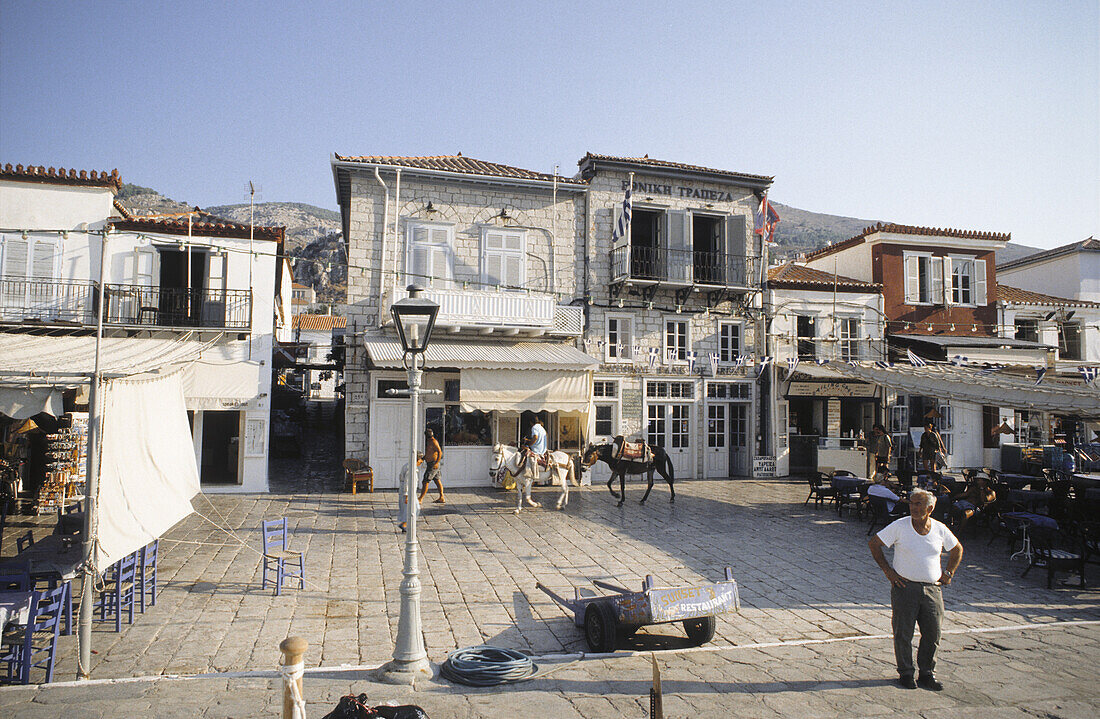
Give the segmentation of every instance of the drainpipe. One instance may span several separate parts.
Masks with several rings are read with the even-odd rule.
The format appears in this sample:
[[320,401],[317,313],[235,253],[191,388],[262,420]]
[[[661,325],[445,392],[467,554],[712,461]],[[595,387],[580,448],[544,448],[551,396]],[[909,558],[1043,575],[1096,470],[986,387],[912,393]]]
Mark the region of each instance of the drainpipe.
[[[400,208],[401,186],[401,170],[399,167],[396,171],[395,199],[394,203],[393,238],[392,283],[394,289],[398,288],[397,263],[397,257],[399,244],[397,240],[398,234]],[[384,274],[385,260],[385,256],[382,256],[380,266]]]
[[[384,259],[386,252],[386,226],[388,221],[389,201],[388,187],[381,178],[378,168],[374,167],[374,177],[384,191],[384,204],[382,230],[381,245],[381,258]],[[379,281],[378,324],[379,329],[383,326],[383,308],[385,292],[384,291],[384,265],[381,261],[379,264]]]
[[588,301],[590,296],[589,290],[590,286],[589,282],[590,266],[590,246],[591,202],[590,198],[591,186],[585,189],[584,199],[585,205],[583,236],[584,240],[583,267],[583,301],[584,323],[583,332],[586,333],[589,327],[590,313]]

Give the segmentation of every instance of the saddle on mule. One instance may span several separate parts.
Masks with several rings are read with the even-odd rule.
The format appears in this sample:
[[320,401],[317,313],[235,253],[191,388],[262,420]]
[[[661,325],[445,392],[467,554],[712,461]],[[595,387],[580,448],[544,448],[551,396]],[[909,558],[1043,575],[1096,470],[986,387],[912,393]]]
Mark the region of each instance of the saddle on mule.
[[615,442],[616,448],[614,456],[616,460],[635,462],[644,462],[648,463],[653,461],[653,452],[650,446],[645,442],[641,440],[634,442],[627,442],[624,437],[620,436],[615,438]]

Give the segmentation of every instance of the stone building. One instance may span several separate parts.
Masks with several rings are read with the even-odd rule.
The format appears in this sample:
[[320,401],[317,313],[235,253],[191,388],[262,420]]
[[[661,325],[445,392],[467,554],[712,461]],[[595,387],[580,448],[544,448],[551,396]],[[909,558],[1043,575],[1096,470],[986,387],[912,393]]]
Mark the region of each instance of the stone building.
[[[484,484],[492,442],[517,443],[538,414],[549,431],[552,446],[572,451],[593,440],[615,435],[642,436],[669,449],[678,477],[723,477],[750,472],[753,453],[769,453],[774,420],[761,399],[771,374],[745,369],[746,357],[758,354],[756,324],[760,319],[761,246],[752,233],[752,212],[772,178],[642,158],[620,158],[587,154],[573,179],[462,157],[333,157],[332,166],[349,253],[346,453],[369,459],[382,486],[392,485],[408,451],[408,402],[384,394],[403,385],[405,377],[388,307],[415,281],[442,307],[428,358],[425,386],[441,393],[427,398],[422,422],[445,437],[444,479],[455,484]],[[621,237],[612,237],[628,186],[633,190],[633,214]]]

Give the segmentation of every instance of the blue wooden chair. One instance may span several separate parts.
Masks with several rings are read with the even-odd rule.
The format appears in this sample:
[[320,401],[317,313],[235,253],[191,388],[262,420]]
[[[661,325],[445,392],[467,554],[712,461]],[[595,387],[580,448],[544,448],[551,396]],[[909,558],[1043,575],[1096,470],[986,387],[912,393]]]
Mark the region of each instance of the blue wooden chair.
[[286,517],[276,520],[266,520],[262,521],[263,549],[262,589],[267,587],[269,580],[269,574],[275,574],[273,580],[275,597],[280,594],[284,580],[291,578],[299,578],[300,588],[304,589],[304,557],[301,552],[290,550]]
[[128,624],[133,624],[136,591],[138,552],[124,557],[107,569],[104,575],[104,588],[95,606],[95,619],[99,621],[114,620],[116,633],[121,631],[122,612],[126,611]]
[[0,591],[30,591],[32,587],[29,562],[15,560],[15,561],[6,562],[0,569]]
[[140,562],[138,568],[138,604],[140,612],[144,613],[147,605],[156,606],[157,582],[157,563],[159,544],[159,538],[155,540],[140,550]]
[[27,624],[5,633],[0,651],[0,664],[6,668],[6,681],[10,683],[29,684],[32,669],[45,669],[45,684],[52,681],[55,662],[56,649],[60,626],[60,618],[68,588],[67,583],[47,592],[35,592]]
[[33,531],[28,529],[27,532],[16,539],[17,547],[17,553],[21,553],[23,552],[34,544]]

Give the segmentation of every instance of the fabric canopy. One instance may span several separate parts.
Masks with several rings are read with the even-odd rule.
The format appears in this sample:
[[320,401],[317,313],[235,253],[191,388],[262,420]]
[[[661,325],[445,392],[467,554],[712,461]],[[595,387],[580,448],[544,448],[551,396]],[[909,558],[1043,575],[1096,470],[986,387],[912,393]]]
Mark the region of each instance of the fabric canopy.
[[527,411],[542,411],[588,413],[591,395],[591,373],[575,371],[520,370],[505,369],[462,369],[460,384],[460,399],[462,410],[468,412],[477,410],[516,413]]
[[166,376],[140,380],[122,379],[107,382],[103,394],[103,434],[96,516],[94,566],[100,571],[159,537],[193,511],[190,501],[200,490],[194,447],[184,403],[181,372]]
[[[599,364],[597,360],[567,344],[552,342],[473,342],[438,340],[432,339],[425,353],[425,368],[430,370],[448,368],[461,369],[570,370],[585,370],[593,368]],[[403,368],[403,351],[400,343],[393,339],[381,338],[365,338],[364,345],[373,366],[377,368]]]
[[[0,383],[21,386],[39,385],[74,386],[85,383],[95,369],[96,338],[92,336],[59,336],[16,334],[0,334]],[[100,349],[100,367],[105,376],[129,376],[146,372],[169,369],[194,361],[209,347],[209,343],[194,340],[188,333],[169,339],[126,337],[102,338]]]
[[63,414],[63,401],[61,392],[51,387],[8,387],[0,386],[0,413],[16,420],[22,420],[43,412],[56,416]]
[[987,405],[1054,412],[1059,414],[1092,417],[1100,417],[1100,387],[1079,381],[1065,382],[1049,377],[1037,386],[1033,380],[1003,371],[979,374],[980,368],[939,364],[917,367],[902,364],[883,367],[872,363],[852,364],[839,362],[821,366],[808,363],[799,364],[797,372],[824,379],[856,379],[910,393]]

